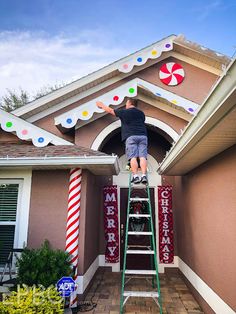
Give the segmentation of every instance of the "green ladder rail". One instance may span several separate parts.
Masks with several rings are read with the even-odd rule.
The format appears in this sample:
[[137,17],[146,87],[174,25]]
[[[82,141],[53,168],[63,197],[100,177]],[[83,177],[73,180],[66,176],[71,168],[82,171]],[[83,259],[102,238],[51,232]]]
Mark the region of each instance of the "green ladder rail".
[[[152,215],[152,211],[150,197],[150,193],[149,184],[131,184],[131,173],[129,179],[128,201],[127,210],[127,215],[125,237],[124,258],[123,267],[121,288],[120,307],[120,314],[123,314],[125,304],[130,297],[153,298],[159,308],[159,313],[163,314],[160,286],[158,271],[156,248],[154,231]],[[125,285],[132,277],[125,282],[126,275],[133,276],[133,278],[147,278],[145,277],[140,277],[140,275],[148,276],[152,275],[152,285],[154,289],[154,278],[156,278],[156,291],[125,291]],[[151,259],[151,266],[155,266],[155,270],[134,270],[126,269],[127,254],[143,254],[150,255]],[[149,219],[148,227],[148,231],[129,231],[129,219],[132,217],[145,217]],[[143,246],[135,245],[128,245],[128,240],[129,236],[133,236],[138,235],[149,236],[150,240],[150,246],[144,246],[148,249],[144,250],[134,250],[130,248],[134,247],[139,248],[143,248]],[[146,202],[148,205],[148,214],[134,214],[130,213],[131,203],[136,201],[141,202]],[[138,188],[145,189],[147,193],[147,198],[131,198],[131,190],[134,188]]]

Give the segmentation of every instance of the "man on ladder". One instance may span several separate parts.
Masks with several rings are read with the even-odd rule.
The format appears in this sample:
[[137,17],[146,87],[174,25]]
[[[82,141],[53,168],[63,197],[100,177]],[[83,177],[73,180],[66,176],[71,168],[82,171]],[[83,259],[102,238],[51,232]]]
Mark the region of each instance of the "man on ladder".
[[[141,183],[147,184],[147,142],[148,144],[147,135],[147,130],[145,124],[145,115],[142,111],[137,108],[137,100],[131,98],[126,101],[126,105],[125,109],[113,109],[107,106],[100,101],[96,102],[96,106],[111,114],[118,117],[121,121],[121,131],[122,141],[125,141],[127,159],[130,161],[131,170],[133,175],[132,182],[136,184]],[[140,179],[138,174],[138,169],[140,165],[142,175]]]
[[[145,124],[145,116],[143,112],[137,108],[137,100],[133,99],[128,99],[126,103],[126,109],[113,109],[98,101],[96,105],[105,111],[120,118],[121,122],[121,129],[122,141],[125,141],[126,147],[126,155],[131,164],[132,178],[130,174],[128,197],[127,216],[125,238],[124,259],[122,277],[121,293],[120,314],[123,314],[125,304],[130,297],[153,298],[159,307],[159,313],[162,314],[162,306],[160,290],[160,285],[158,273],[158,269],[154,228],[152,217],[152,212],[149,186],[147,178],[147,132]],[[125,288],[126,283],[125,278],[126,275],[154,275],[156,278],[157,291],[126,291]],[[151,259],[153,262],[155,270],[134,270],[126,269],[126,262],[128,254],[133,254],[138,255],[143,254],[150,255]],[[129,228],[131,218],[143,218],[141,217],[149,218],[148,231],[130,231]],[[128,236],[148,236],[150,240],[150,246],[145,246],[140,250],[140,245],[135,245],[136,249],[128,243]],[[131,202],[141,202],[139,201],[147,203],[148,213],[144,214],[131,213]],[[140,184],[147,191],[147,198],[134,198],[130,195],[134,185]],[[141,168],[142,174],[141,178],[138,176],[138,168]]]

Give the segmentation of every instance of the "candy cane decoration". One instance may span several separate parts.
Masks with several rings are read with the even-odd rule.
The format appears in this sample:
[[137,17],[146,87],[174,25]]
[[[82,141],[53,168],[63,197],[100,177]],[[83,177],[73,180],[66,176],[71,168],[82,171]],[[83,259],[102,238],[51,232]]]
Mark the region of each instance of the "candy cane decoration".
[[[69,192],[68,203],[67,221],[66,232],[66,246],[65,250],[70,254],[71,258],[71,265],[74,271],[74,279],[76,283],[78,276],[78,251],[79,229],[80,205],[81,184],[82,172],[81,168],[74,168],[76,169],[71,169],[70,174]],[[70,301],[70,307],[77,307],[77,292],[76,290],[72,293]]]

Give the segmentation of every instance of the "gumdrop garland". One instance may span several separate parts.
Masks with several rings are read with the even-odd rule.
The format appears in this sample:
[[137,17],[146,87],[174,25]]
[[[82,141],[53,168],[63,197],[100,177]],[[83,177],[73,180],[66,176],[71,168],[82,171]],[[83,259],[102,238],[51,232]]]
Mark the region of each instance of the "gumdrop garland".
[[154,45],[149,48],[149,49],[139,53],[138,55],[137,53],[132,57],[128,58],[125,62],[123,61],[119,64],[118,69],[120,72],[127,73],[131,71],[132,71],[133,67],[136,66],[140,66],[144,64],[149,60],[147,59],[156,59],[161,56],[162,52],[169,51],[173,49],[173,40],[168,39],[170,40],[166,41]]
[[105,111],[101,108],[97,108],[96,103],[97,100],[101,101],[107,105],[117,105],[121,104],[125,97],[133,97],[137,96],[138,87],[142,87],[155,95],[161,98],[165,99],[177,107],[181,107],[191,114],[193,114],[199,108],[198,104],[177,95],[173,93],[155,85],[140,79],[136,78],[118,87],[113,90],[106,93],[100,96],[96,99],[94,99],[55,118],[55,124],[60,125],[65,128],[71,128],[75,126],[78,120],[88,120],[92,117],[94,113],[101,113]]
[[[67,128],[71,128],[75,126],[78,120],[88,120],[92,117],[94,113],[101,113],[105,111],[101,109],[96,106],[96,98],[70,111],[65,113],[60,116],[55,118],[55,125],[61,124],[62,127]],[[121,104],[125,97],[133,97],[137,96],[137,82],[130,82],[126,83],[112,91],[106,93],[100,96],[97,100],[101,101],[108,105],[117,105]]]
[[4,110],[0,109],[0,127],[3,131],[11,133],[14,133],[19,139],[27,141],[31,140],[34,146],[38,147],[42,147],[46,146],[50,143],[54,144],[55,145],[68,145],[67,142],[62,139],[58,138],[52,134],[22,119],[17,117],[10,113],[4,111]]
[[180,64],[172,62],[168,63],[167,63],[161,66],[159,73],[159,75],[161,82],[169,86],[173,86],[178,85],[182,82],[185,76],[185,74],[184,70]]

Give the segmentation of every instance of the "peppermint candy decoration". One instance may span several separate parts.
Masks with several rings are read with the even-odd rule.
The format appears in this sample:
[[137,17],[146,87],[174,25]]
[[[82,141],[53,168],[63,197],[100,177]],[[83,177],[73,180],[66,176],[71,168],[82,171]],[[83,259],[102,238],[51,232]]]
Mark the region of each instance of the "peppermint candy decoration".
[[169,86],[173,86],[178,85],[182,82],[185,76],[185,73],[183,67],[179,64],[172,62],[164,64],[160,69],[159,74],[159,75],[161,82]]

